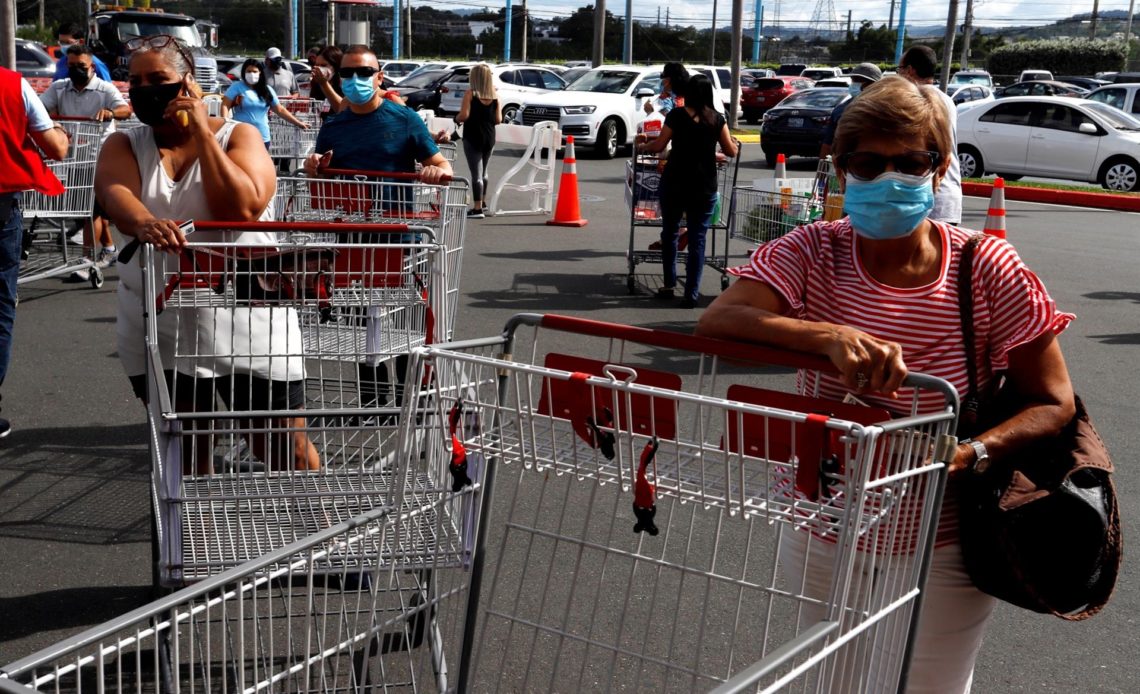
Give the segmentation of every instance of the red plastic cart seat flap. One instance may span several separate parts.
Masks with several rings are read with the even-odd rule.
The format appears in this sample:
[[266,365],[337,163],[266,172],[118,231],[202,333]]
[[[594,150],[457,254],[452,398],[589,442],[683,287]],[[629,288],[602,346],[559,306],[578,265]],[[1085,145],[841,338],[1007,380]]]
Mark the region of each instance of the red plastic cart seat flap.
[[348,214],[360,214],[367,215],[373,207],[372,197],[373,191],[372,187],[365,183],[349,181],[328,180],[310,182],[311,205],[312,209],[342,212]]
[[766,457],[772,461],[790,462],[794,450],[799,459],[796,487],[815,499],[818,494],[818,472],[821,458],[841,450],[837,431],[825,429],[826,420],[833,418],[868,425],[889,420],[892,415],[885,409],[847,403],[736,384],[728,388],[726,395],[728,400],[810,414],[808,423],[795,425],[795,437],[793,441],[793,423],[787,420],[746,413],[740,416],[729,415],[727,442],[721,443],[729,452],[738,453],[742,441],[745,455],[756,457]]
[[[366,288],[397,287],[405,285],[404,259],[405,249],[400,247],[379,248],[351,247],[339,249],[333,264],[333,272],[332,283],[334,287],[362,286]],[[391,235],[391,242],[399,242],[399,235]],[[387,242],[382,237],[374,242],[382,243]]]
[[[609,426],[647,436],[655,435],[664,440],[676,439],[676,414],[672,400],[634,393],[630,395],[628,410],[625,392],[618,395],[618,411],[612,424],[605,410],[612,409],[613,392],[594,386],[591,400],[590,389],[578,387],[577,383],[551,379],[543,383],[538,413],[568,419],[574,424],[576,430],[582,425],[580,413],[590,416],[601,426]],[[544,366],[552,369],[605,377],[603,369],[609,362],[555,353],[546,355]],[[637,373],[636,383],[657,388],[680,391],[682,387],[682,378],[676,374],[639,367],[634,367]]]

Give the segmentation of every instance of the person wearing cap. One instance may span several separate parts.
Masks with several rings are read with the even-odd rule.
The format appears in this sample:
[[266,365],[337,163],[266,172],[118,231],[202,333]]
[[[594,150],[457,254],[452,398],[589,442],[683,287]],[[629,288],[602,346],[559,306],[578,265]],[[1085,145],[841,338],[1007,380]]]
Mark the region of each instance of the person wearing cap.
[[[933,85],[937,67],[937,54],[928,46],[912,46],[903,54],[898,67],[898,74],[923,88],[935,92],[947,110],[951,144],[957,153],[957,109],[951,97],[942,90]],[[934,208],[928,218],[956,226],[960,225],[962,213],[962,193],[960,165],[956,156],[951,158],[949,167],[936,193]]]
[[299,93],[296,78],[291,68],[286,64],[280,49],[272,47],[266,52],[265,69],[266,82],[278,97],[297,97]]
[[865,62],[856,66],[850,73],[851,83],[848,88],[852,98],[845,100],[834,108],[822,135],[820,152],[819,156],[821,159],[830,155],[835,134],[838,123],[844,112],[863,88],[879,81],[882,77],[881,71],[875,64]]

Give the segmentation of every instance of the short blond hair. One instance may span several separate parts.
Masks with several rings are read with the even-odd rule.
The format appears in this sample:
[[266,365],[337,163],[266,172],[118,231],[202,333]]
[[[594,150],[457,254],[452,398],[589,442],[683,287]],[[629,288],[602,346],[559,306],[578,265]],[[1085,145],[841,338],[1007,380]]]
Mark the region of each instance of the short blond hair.
[[485,63],[479,63],[472,66],[469,73],[469,84],[473,96],[482,100],[492,100],[496,98],[493,77],[491,69],[489,65]]
[[844,111],[836,130],[832,152],[836,161],[845,154],[857,151],[861,137],[869,135],[875,137],[920,139],[928,150],[938,152],[941,158],[938,173],[943,175],[950,162],[950,157],[958,155],[953,151],[951,127],[945,105],[933,86],[921,87],[902,77],[889,76],[863,89]]

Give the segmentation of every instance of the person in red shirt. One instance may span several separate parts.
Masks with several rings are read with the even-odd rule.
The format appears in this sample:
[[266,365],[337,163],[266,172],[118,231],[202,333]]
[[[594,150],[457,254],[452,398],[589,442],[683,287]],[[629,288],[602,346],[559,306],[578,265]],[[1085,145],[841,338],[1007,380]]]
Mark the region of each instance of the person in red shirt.
[[[62,161],[68,150],[68,140],[64,131],[53,124],[45,108],[28,83],[16,72],[0,67],[0,388],[4,382],[10,360],[16,306],[18,273],[21,259],[23,222],[20,207],[23,191],[32,190],[51,195],[61,194],[65,188],[43,162],[33,143],[49,158]],[[6,437],[11,431],[10,421],[0,417],[0,438]]]

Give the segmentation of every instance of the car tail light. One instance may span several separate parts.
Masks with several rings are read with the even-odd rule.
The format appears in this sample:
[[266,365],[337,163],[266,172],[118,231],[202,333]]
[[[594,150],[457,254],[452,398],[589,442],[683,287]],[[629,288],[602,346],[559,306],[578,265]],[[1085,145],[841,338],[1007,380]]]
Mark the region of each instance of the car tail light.
[[830,116],[817,116],[810,118],[813,122],[821,124],[827,124],[830,120]]
[[440,92],[443,93],[447,93],[449,92],[449,88],[445,86],[443,86],[440,88]]

